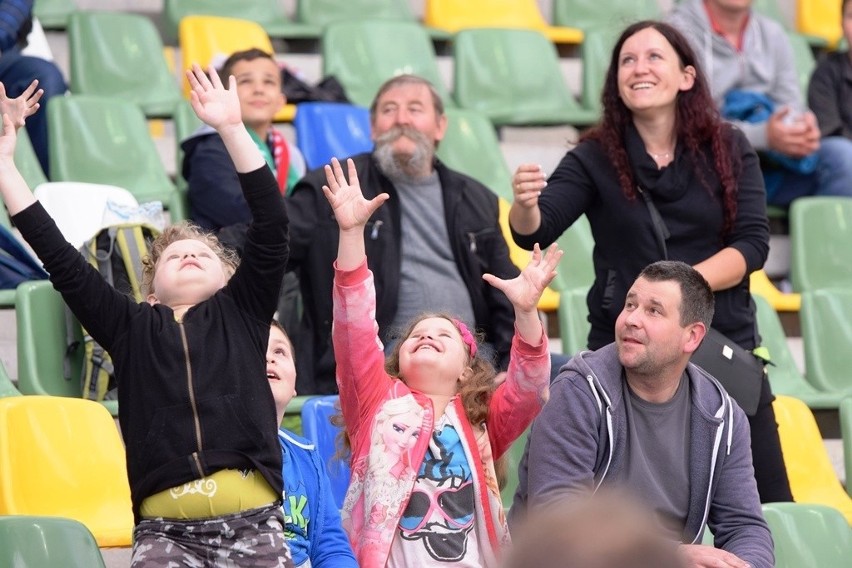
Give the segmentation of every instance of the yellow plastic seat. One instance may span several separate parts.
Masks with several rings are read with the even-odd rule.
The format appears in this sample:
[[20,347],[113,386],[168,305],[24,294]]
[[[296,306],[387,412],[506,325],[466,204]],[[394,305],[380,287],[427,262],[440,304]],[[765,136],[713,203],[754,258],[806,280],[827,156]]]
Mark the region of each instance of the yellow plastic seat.
[[37,396],[0,398],[0,515],[31,515],[67,517],[83,523],[90,530],[101,547],[130,546],[133,520],[123,444],[110,413],[98,403],[86,400],[61,397]]
[[750,274],[750,293],[759,295],[765,299],[776,311],[785,312],[799,312],[801,305],[801,295],[798,293],[786,293],[779,290],[769,278],[765,271],[761,269]]
[[583,40],[583,31],[576,28],[561,26],[551,26],[545,20],[540,11],[536,0],[426,0],[424,14],[424,24],[436,28],[452,33],[465,29],[478,28],[503,28],[532,29],[540,32],[553,42],[559,44],[580,44]]
[[835,472],[813,415],[805,403],[793,397],[778,395],[773,403],[786,467],[793,496],[796,502],[827,505],[838,509],[852,524],[852,499],[843,488]]
[[[520,268],[526,266],[530,258],[530,252],[522,249],[512,240],[508,219],[510,204],[504,199],[498,196],[499,204],[499,219],[504,238],[509,248],[510,258],[514,264]],[[559,293],[549,287],[544,290],[538,304],[538,309],[545,312],[556,312],[559,306]]]
[[[178,29],[179,44],[182,54],[184,71],[195,63],[206,69],[212,61],[220,63],[232,53],[256,48],[274,55],[274,50],[270,37],[261,25],[253,21],[213,16],[186,16],[181,19]],[[295,105],[287,104],[273,117],[276,122],[291,122],[295,114]],[[182,70],[182,81],[184,96],[189,99],[190,88],[188,80]]]
[[836,48],[842,36],[840,1],[835,0],[797,0],[795,4],[796,8],[796,27],[798,32],[805,34],[822,38],[826,41],[830,49]]

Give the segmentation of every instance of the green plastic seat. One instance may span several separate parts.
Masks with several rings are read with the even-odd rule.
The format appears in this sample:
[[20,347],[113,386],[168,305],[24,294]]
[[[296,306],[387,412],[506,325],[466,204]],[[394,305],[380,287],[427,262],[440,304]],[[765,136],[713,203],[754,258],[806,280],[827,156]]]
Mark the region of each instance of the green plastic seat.
[[852,317],[852,287],[847,288],[829,288],[803,292],[800,314],[800,322],[803,341],[806,373],[806,379],[819,390],[848,395],[852,395]]
[[799,568],[808,567],[831,568],[848,568],[852,554],[852,529],[841,514],[830,506],[798,503],[768,503],[763,505],[763,513],[773,537],[775,552],[776,568]]
[[528,440],[531,427],[528,427],[512,444],[506,455],[506,482],[501,492],[502,501],[504,509],[508,511],[512,504],[515,493],[519,482],[518,475],[518,469],[523,458],[525,448]]
[[15,568],[105,568],[105,564],[100,550],[91,532],[81,523],[75,520],[61,517],[17,515],[0,516],[0,565]]
[[585,30],[602,25],[611,25],[619,29],[623,29],[628,25],[639,20],[659,19],[662,14],[659,4],[654,0],[553,0],[553,20],[556,25],[576,27]]
[[852,237],[852,200],[844,197],[802,197],[793,201],[790,210],[790,228],[791,256],[790,275],[794,290],[801,292],[830,287],[852,287]]
[[591,326],[588,317],[589,312],[587,302],[588,287],[560,290],[560,301],[558,311],[558,317],[562,352],[567,355],[573,355],[586,349],[588,344],[588,336]]
[[450,168],[459,171],[476,179],[488,187],[491,191],[510,202],[513,198],[512,191],[512,176],[501,150],[494,127],[487,117],[476,111],[450,108],[446,110],[447,130],[437,149],[437,157]]
[[184,99],[177,103],[173,111],[173,116],[176,147],[176,176],[175,183],[179,191],[184,202],[184,206],[188,212],[188,202],[186,197],[187,183],[182,174],[184,155],[181,144],[184,140],[204,124],[196,115],[189,102]]
[[806,101],[807,95],[807,91],[810,78],[816,66],[816,60],[813,54],[812,47],[808,40],[804,35],[794,32],[788,32],[788,36],[793,50],[794,63],[801,91]]
[[259,23],[271,37],[290,39],[311,39],[319,37],[321,30],[319,26],[291,21],[284,8],[284,4],[278,0],[165,0],[164,5],[165,25],[164,34],[168,42],[174,43],[177,39],[180,20],[188,15],[203,15],[235,18],[253,21]]
[[783,327],[777,313],[764,297],[755,294],[751,294],[756,306],[756,316],[758,332],[761,338],[761,345],[768,349],[771,362],[766,368],[773,393],[790,396],[800,399],[812,409],[836,409],[842,398],[841,394],[822,391],[818,390],[802,376],[791,353]]
[[[47,177],[42,169],[31,143],[30,139],[25,128],[20,128],[17,133],[17,143],[15,148],[14,159],[15,164],[29,187],[33,189],[39,185],[48,181]],[[5,226],[9,226],[7,213],[4,207],[1,214],[6,215]]]
[[353,104],[366,107],[370,106],[379,88],[388,79],[399,74],[415,74],[427,79],[432,83],[443,100],[445,107],[453,105],[438,69],[435,51],[428,34],[422,26],[413,22],[402,22],[387,20],[356,20],[329,24],[325,29],[322,38],[323,76],[334,75],[344,88],[347,96]]
[[6,370],[5,366],[0,361],[0,398],[12,396],[20,396],[21,394],[12,382]]
[[558,291],[576,289],[582,289],[588,292],[592,285],[595,277],[593,259],[594,239],[588,219],[585,215],[581,215],[557,240],[559,247],[564,253],[557,270],[557,274],[550,286]]
[[39,21],[44,29],[65,29],[68,24],[69,17],[77,10],[77,6],[73,0],[35,0],[33,7],[33,14]]
[[80,181],[119,186],[131,192],[140,203],[158,200],[169,209],[173,220],[186,218],[178,193],[166,172],[150,134],[144,115],[138,106],[131,102],[119,99],[88,95],[71,95],[53,99],[48,109],[48,123],[51,134],[49,144],[52,181]]
[[601,97],[611,57],[611,53],[621,30],[610,25],[603,24],[594,27],[590,27],[584,31],[584,40],[580,48],[580,54],[582,62],[582,90],[580,98],[583,108],[599,117],[602,112]]
[[68,31],[71,93],[113,97],[139,104],[146,116],[153,117],[170,116],[181,95],[176,78],[170,70],[163,54],[163,45],[158,32],[151,20],[143,15],[115,12],[78,11],[70,17]]
[[547,38],[538,31],[511,29],[470,29],[458,32],[453,42],[454,68],[454,96],[460,107],[482,112],[496,125],[545,125],[564,124],[587,125],[597,121],[597,113],[583,108],[570,92],[563,77],[556,48]]
[[841,432],[843,447],[846,488],[847,494],[852,498],[852,397],[848,397],[841,401],[839,408],[839,415]]

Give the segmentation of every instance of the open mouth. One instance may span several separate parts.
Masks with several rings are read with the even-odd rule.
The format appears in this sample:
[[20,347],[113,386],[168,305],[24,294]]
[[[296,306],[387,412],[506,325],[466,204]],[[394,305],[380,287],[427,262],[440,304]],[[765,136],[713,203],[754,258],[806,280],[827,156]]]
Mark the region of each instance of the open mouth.
[[272,380],[279,381],[280,377],[273,371],[269,370],[268,369],[266,375],[268,380]]
[[633,85],[632,88],[634,90],[646,90],[651,88],[655,85],[654,84],[649,82],[643,82]]

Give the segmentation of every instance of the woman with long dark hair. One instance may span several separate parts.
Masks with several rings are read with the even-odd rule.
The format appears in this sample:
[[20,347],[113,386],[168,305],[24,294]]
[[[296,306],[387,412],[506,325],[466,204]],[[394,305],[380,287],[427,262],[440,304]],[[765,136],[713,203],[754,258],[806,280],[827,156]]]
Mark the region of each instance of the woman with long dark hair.
[[[699,62],[685,38],[671,26],[654,20],[635,23],[623,31],[614,48],[602,95],[603,115],[601,123],[583,135],[578,145],[567,153],[548,180],[537,165],[520,165],[513,178],[514,200],[509,216],[514,239],[521,247],[545,246],[557,239],[580,215],[587,214],[595,241],[593,257],[596,277],[587,297],[591,327],[587,346],[594,350],[614,341],[614,325],[630,285],[645,265],[666,257],[692,264],[714,289],[716,307],[713,327],[749,351],[758,345],[754,306],[749,293],[749,274],[763,266],[768,253],[769,232],[765,209],[765,190],[757,156],[741,131],[720,119]],[[758,410],[750,419],[754,463],[759,491],[763,502],[792,500],[771,403],[773,396],[765,378]]]

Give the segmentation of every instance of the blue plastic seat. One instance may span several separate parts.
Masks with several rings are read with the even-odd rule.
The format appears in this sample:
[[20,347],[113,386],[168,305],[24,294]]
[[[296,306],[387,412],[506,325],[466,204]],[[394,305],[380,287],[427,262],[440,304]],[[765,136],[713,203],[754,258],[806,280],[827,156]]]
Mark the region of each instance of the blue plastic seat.
[[343,103],[321,102],[308,102],[297,105],[296,115],[293,122],[296,132],[297,145],[306,160],[308,169],[314,169],[330,163],[332,156],[342,160],[350,156],[372,150],[373,146],[369,112],[366,108]]
[[342,508],[345,495],[348,488],[351,473],[348,461],[340,459],[336,456],[338,448],[338,434],[343,430],[330,422],[331,417],[339,413],[337,406],[338,395],[312,397],[305,402],[302,408],[302,428],[304,437],[314,442],[325,465],[331,482],[331,489],[338,508]]

